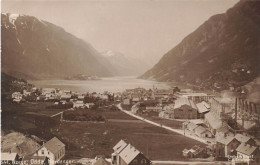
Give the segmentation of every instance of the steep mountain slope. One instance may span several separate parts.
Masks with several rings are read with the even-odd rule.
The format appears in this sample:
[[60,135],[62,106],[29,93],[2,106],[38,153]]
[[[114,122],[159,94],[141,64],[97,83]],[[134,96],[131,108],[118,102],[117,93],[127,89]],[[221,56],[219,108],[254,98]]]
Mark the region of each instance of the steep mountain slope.
[[119,76],[137,76],[143,73],[150,67],[148,64],[141,60],[125,56],[125,55],[119,52],[109,50],[101,53],[104,57],[106,57],[109,62],[115,67],[115,74]]
[[161,60],[151,69],[146,72],[141,78],[154,79],[161,81],[175,81],[191,83],[206,88],[213,86],[220,88],[227,88],[227,84],[240,85],[252,80],[259,75],[260,67],[260,43],[259,39],[260,35],[260,1],[248,0],[241,0],[240,2],[226,12],[226,13],[213,16],[188,36],[179,44],[163,56]]
[[113,66],[89,44],[67,32],[63,29],[55,25],[45,21],[40,20],[35,17],[15,14],[1,14],[2,50],[2,71],[3,71],[16,76],[20,75],[22,77],[26,76],[27,80],[28,77],[41,79],[50,78],[63,78],[67,76],[72,76],[76,74],[84,74],[102,76],[109,76],[113,75]]

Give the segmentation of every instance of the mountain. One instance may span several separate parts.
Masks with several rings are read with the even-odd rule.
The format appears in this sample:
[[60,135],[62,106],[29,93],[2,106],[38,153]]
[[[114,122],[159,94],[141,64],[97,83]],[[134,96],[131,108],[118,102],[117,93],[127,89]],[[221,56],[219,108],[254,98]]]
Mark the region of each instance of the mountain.
[[32,16],[21,15],[17,14],[2,13],[1,16],[2,48],[2,71],[3,71],[12,75],[28,79],[37,79],[60,78],[81,74],[101,76],[110,76],[114,75],[113,66],[89,44],[67,32],[63,29],[53,24],[36,18]]
[[214,15],[193,32],[186,37],[176,46],[164,55],[158,63],[151,69],[141,76],[141,78],[150,79],[155,79],[159,81],[174,81],[192,84],[199,86],[202,88],[210,88],[213,86],[216,88],[223,89],[228,87],[228,85],[239,86],[251,81],[259,75],[260,67],[260,15],[260,1],[252,0],[242,0],[224,14]]
[[125,55],[119,52],[109,50],[107,51],[101,52],[102,55],[107,58],[108,61],[116,68],[115,70],[115,74],[118,76],[136,76],[141,74],[148,69],[149,69],[150,65],[143,61],[143,60],[125,56]]

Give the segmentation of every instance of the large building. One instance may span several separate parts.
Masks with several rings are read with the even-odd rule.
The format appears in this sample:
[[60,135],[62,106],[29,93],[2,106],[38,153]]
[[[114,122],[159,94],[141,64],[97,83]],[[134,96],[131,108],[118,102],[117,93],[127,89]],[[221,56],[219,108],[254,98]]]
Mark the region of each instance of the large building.
[[34,154],[34,156],[44,156],[48,157],[49,161],[50,161],[50,165],[53,165],[60,160],[65,156],[65,144],[61,142],[58,138],[55,137],[53,138],[41,146]]
[[144,156],[145,155],[133,146],[131,144],[127,144],[124,140],[120,140],[113,148],[114,152],[112,155],[112,165],[151,165],[151,161],[147,158]]
[[178,98],[175,102],[174,108],[173,112],[174,110],[174,118],[177,119],[197,119],[198,111],[196,106],[194,102],[193,101],[186,98]]

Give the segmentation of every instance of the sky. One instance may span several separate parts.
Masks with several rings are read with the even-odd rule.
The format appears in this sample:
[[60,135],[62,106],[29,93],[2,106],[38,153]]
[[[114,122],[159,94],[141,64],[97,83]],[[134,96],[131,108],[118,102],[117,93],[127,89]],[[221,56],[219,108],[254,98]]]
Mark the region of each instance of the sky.
[[158,62],[163,55],[178,44],[186,36],[192,32],[213,15],[223,13],[239,1],[237,0],[2,0],[1,8],[3,12],[24,14],[34,16],[38,18],[52,23],[62,27],[68,32],[84,40],[89,43],[100,52],[111,50],[123,53],[124,55],[146,60],[151,66]]

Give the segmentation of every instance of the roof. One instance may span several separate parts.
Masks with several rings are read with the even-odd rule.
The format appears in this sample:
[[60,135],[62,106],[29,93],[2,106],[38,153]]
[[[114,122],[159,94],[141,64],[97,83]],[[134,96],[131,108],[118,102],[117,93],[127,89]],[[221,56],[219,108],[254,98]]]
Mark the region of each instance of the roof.
[[235,139],[235,137],[229,136],[225,137],[221,137],[216,139],[216,141],[222,144],[227,145]]
[[258,148],[256,146],[252,146],[248,144],[244,143],[241,143],[236,150],[236,151],[244,154],[249,156]]
[[207,108],[209,109],[210,107],[210,105],[204,101],[200,102]]
[[249,141],[250,139],[250,137],[240,134],[236,134],[235,137],[236,139],[242,143],[245,143]]
[[215,116],[213,112],[208,112],[210,113],[205,114],[205,118],[206,120],[213,129],[217,129],[221,127],[222,125],[222,121],[218,118]]
[[1,153],[1,160],[15,161],[15,159],[18,154],[16,153],[11,153],[5,152],[7,153]]
[[209,110],[202,102],[197,104],[196,105],[198,109],[199,114],[200,113],[204,113],[209,111]]
[[61,142],[58,138],[55,137],[53,138],[44,144],[43,146],[47,148],[50,152],[55,153],[59,152],[65,145],[65,144]]
[[204,127],[200,126],[199,126],[195,128],[195,132],[200,134],[205,132],[206,131],[208,130]]
[[127,145],[127,144],[124,140],[120,140],[113,148],[114,152],[116,153],[120,153]]
[[106,160],[104,158],[100,158],[93,164],[96,165],[110,165],[110,163]]
[[45,160],[46,160],[47,157],[43,156],[26,156],[23,158],[23,162],[29,162],[24,164],[27,165],[32,165],[30,164],[35,165],[43,165]]
[[130,144],[128,144],[119,155],[125,162],[126,163],[128,164],[132,162],[133,159],[135,159],[135,157],[141,152],[135,148],[135,147]]
[[217,132],[227,133],[230,132],[228,127],[226,126],[221,126],[221,127],[217,129]]
[[181,106],[186,105],[190,106],[195,109],[197,109],[196,105],[195,104],[192,100],[189,100],[188,98],[180,97],[182,98],[178,98],[175,102],[174,107],[174,109],[181,107]]
[[187,127],[189,130],[192,130],[196,128],[197,127],[199,126],[195,124],[191,122],[191,123],[188,124]]

